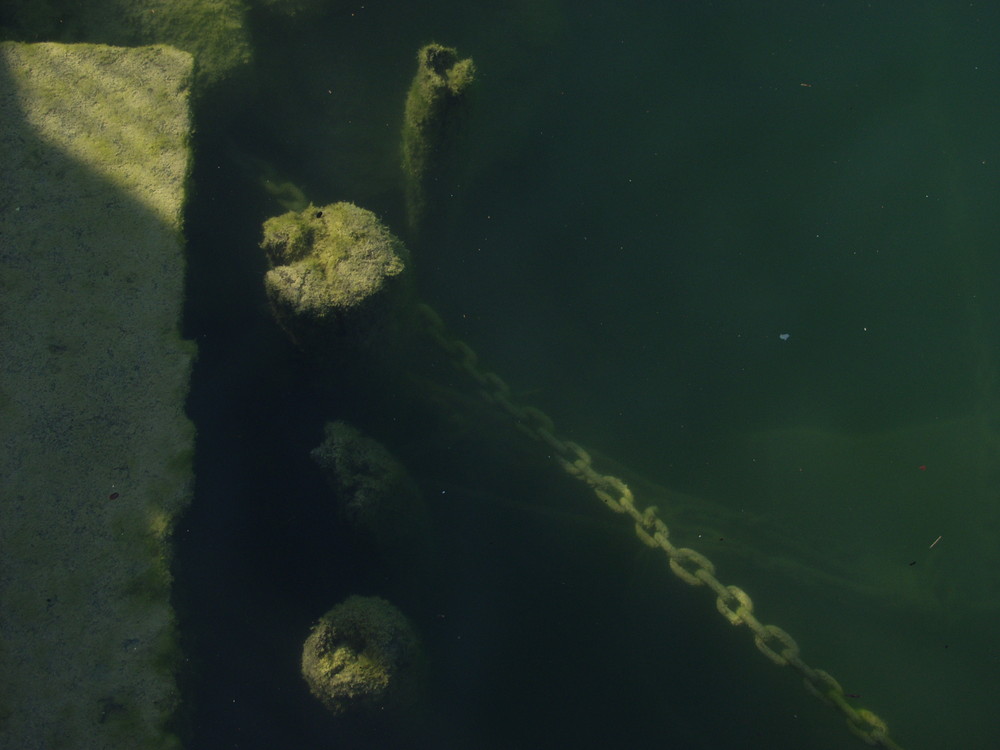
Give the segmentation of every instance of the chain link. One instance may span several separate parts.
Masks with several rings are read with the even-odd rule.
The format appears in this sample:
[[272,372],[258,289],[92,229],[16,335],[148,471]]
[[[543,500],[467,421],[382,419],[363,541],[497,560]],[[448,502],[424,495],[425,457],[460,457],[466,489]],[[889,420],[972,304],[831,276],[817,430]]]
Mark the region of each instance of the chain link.
[[838,682],[825,671],[811,667],[802,660],[797,642],[781,627],[761,623],[753,613],[753,600],[742,588],[722,583],[716,576],[714,564],[702,553],[686,547],[676,547],[671,543],[668,526],[657,517],[658,507],[650,506],[640,511],[627,484],[618,477],[600,474],[593,468],[590,454],[579,444],[558,438],[553,420],[535,406],[520,406],[513,401],[509,387],[497,374],[480,368],[477,355],[468,344],[449,335],[440,316],[426,304],[417,304],[417,311],[424,320],[427,332],[448,355],[457,368],[468,374],[482,389],[481,394],[486,400],[497,405],[511,417],[519,430],[550,447],[556,461],[569,475],[586,483],[602,503],[616,513],[629,515],[633,519],[637,537],[647,546],[661,548],[668,557],[670,570],[685,583],[694,586],[705,586],[716,594],[716,610],[734,626],[747,626],[759,651],[777,666],[791,666],[802,675],[806,690],[842,714],[850,731],[868,745],[893,750],[903,750],[889,735],[887,723],[867,708],[854,708]]

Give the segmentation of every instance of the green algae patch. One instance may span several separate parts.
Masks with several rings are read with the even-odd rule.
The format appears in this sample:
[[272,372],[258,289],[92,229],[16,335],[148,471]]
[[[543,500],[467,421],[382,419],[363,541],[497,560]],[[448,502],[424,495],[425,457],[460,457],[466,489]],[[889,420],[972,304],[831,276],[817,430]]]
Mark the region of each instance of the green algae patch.
[[261,245],[272,267],[265,275],[265,289],[276,318],[297,343],[308,345],[311,340],[368,346],[384,336],[410,298],[409,276],[405,273],[410,255],[403,243],[386,228],[373,213],[350,203],[342,202],[319,207],[310,204],[301,212],[290,212],[265,221]]

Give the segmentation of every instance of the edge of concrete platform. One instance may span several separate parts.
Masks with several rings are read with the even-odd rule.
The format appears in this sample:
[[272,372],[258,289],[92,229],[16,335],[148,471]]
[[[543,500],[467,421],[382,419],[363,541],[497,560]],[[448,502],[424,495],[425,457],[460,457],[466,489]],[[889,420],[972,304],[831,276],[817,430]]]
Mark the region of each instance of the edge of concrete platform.
[[87,45],[1,43],[0,48],[0,573],[0,746],[21,748],[171,748],[180,745],[168,728],[180,700],[174,674],[179,654],[170,595],[170,537],[175,520],[191,498],[194,427],[183,413],[195,348],[179,336],[184,290],[183,212],[191,160],[189,94],[194,67],[191,55],[165,46],[127,48]]

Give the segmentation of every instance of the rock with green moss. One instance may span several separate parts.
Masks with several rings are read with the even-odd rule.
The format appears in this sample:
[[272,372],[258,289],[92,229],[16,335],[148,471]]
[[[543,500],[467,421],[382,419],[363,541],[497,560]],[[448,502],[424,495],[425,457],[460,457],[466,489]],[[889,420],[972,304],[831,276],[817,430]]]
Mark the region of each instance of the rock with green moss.
[[251,58],[250,38],[244,21],[245,9],[243,0],[104,0],[97,2],[82,3],[76,0],[4,0],[5,12],[0,15],[4,36],[15,39],[98,43],[126,47],[165,43],[192,54],[197,60],[194,81],[195,95],[210,94],[217,97],[222,84],[231,82],[238,72],[246,72]]
[[262,246],[272,266],[265,276],[266,292],[277,320],[299,344],[307,346],[313,343],[372,346],[392,328],[394,315],[410,301],[407,274],[408,252],[403,244],[371,212],[345,202],[320,207],[310,205],[302,212],[289,212],[264,222]]
[[293,18],[311,18],[330,10],[332,6],[331,0],[251,0],[251,5],[273,14]]
[[418,638],[406,617],[389,602],[378,597],[352,596],[324,614],[312,629],[305,642],[302,655],[302,673],[312,693],[336,716],[402,713],[410,709],[417,700],[423,679],[423,658]]
[[429,201],[434,199],[430,185],[442,172],[449,145],[455,136],[469,88],[475,77],[475,67],[471,58],[459,59],[456,49],[433,43],[420,49],[417,56],[418,69],[409,89],[406,101],[402,137],[402,158],[406,192],[408,219],[411,232],[417,232]]

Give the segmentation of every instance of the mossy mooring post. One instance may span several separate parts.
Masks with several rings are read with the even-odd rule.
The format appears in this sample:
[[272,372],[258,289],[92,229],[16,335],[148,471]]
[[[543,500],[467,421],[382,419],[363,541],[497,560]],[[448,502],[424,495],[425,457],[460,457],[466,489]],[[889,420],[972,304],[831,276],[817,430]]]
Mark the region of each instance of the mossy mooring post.
[[406,100],[402,138],[402,157],[409,229],[413,235],[417,234],[428,204],[433,198],[430,184],[441,174],[448,144],[453,140],[468,90],[475,77],[475,68],[471,58],[460,60],[455,49],[432,43],[420,49],[417,56],[418,67]]
[[405,307],[409,299],[409,288],[404,271],[410,257],[405,247],[371,212],[345,202],[319,207],[311,205],[301,212],[292,211],[264,222],[262,245],[272,266],[265,276],[266,292],[278,321],[298,344],[307,348],[316,343],[320,351],[329,351],[332,343],[336,348],[371,349],[386,345],[385,337],[397,322],[395,313]]

